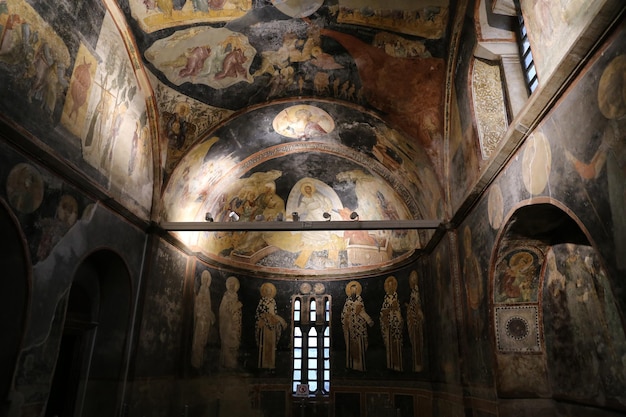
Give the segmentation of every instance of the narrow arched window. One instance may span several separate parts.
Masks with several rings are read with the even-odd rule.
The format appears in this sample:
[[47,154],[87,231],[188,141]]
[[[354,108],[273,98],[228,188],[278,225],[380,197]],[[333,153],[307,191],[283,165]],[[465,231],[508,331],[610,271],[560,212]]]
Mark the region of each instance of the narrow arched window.
[[330,391],[330,350],[331,346],[330,333],[330,322],[331,296],[326,294],[307,294],[303,295],[294,295],[293,300],[293,370],[292,393],[299,394],[298,387],[306,386],[310,396],[327,396]]

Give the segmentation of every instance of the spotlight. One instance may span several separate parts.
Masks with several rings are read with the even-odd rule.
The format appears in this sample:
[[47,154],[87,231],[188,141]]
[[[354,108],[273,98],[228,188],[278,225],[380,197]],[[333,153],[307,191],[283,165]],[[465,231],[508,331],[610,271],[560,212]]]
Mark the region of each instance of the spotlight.
[[324,211],[323,216],[327,221],[330,221],[331,219],[331,214],[327,212],[325,212]]
[[209,212],[208,211],[205,215],[205,221],[211,222],[215,221],[214,220],[211,213]]
[[278,213],[276,220],[279,221],[283,221],[284,219],[284,215],[281,211],[280,213]]
[[240,217],[239,216],[236,212],[232,211],[229,214],[229,218],[233,221],[238,221]]
[[299,222],[299,216],[298,212],[292,212],[292,217],[293,221],[297,222],[298,220]]
[[264,215],[262,214],[260,214],[255,216],[255,221],[264,221],[265,219]]
[[354,221],[358,221],[359,219],[359,214],[357,212],[353,211],[350,215],[350,219]]

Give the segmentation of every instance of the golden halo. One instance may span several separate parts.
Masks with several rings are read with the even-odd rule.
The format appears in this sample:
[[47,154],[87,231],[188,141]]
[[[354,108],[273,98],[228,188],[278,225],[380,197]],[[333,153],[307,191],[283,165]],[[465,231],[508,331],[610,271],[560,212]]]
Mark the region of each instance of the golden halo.
[[271,283],[265,283],[261,285],[260,290],[261,295],[264,297],[274,298],[276,294],[277,291],[275,286]]
[[612,60],[604,70],[601,76],[598,86],[598,106],[603,115],[608,119],[616,119],[626,115],[626,55],[619,55]]
[[356,286],[356,295],[361,295],[362,289],[362,287],[360,283],[356,281],[350,281],[346,286],[345,291],[347,296],[349,297],[351,296],[350,289],[351,287]]
[[533,258],[531,254],[527,252],[519,252],[510,257],[509,264],[512,268],[524,270],[528,268],[533,262]]

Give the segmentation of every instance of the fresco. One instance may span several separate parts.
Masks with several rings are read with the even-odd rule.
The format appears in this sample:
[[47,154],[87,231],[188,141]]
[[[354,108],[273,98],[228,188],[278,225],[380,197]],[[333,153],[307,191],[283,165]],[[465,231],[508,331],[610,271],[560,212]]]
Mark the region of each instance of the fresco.
[[289,138],[305,140],[328,134],[335,128],[334,121],[330,115],[323,110],[317,107],[309,105],[297,105],[285,109],[276,116],[273,121],[272,126],[276,132]]
[[564,58],[565,54],[578,38],[583,29],[588,25],[601,7],[603,2],[590,2],[583,0],[561,0],[557,1],[543,0],[534,0],[520,3],[531,46],[532,52],[540,83],[551,76],[558,63]]
[[362,0],[339,0],[339,10],[338,21],[342,23],[358,24],[376,27],[402,33],[428,38],[442,38],[448,19],[448,0],[426,0],[416,1],[406,0],[384,1],[369,1],[366,6]]
[[[626,354],[626,338],[614,294],[605,271],[597,254],[591,247],[571,244],[553,246],[552,252],[548,254],[545,283],[543,288],[545,304],[543,317],[546,336],[546,347],[551,383],[556,395],[571,399],[596,402],[601,398],[611,398],[622,404],[626,403],[626,377],[624,371],[623,359]],[[570,378],[572,369],[576,369],[576,378]],[[575,381],[585,380],[585,385]]]
[[155,266],[150,275],[147,286],[145,304],[149,311],[158,312],[158,314],[143,315],[141,338],[138,341],[138,357],[143,358],[137,362],[137,372],[142,375],[162,376],[162,375],[175,372],[181,349],[183,314],[182,308],[184,272],[186,268],[187,258],[168,244],[160,241],[157,249],[152,256],[152,261]]
[[41,171],[29,163],[19,162],[10,168],[5,182],[7,199],[17,216],[29,222],[28,226],[33,235],[29,242],[32,262],[36,264],[45,260],[56,246],[78,220],[85,204],[81,199],[76,197],[75,191],[64,188],[47,173]]
[[[146,109],[145,91],[139,91],[134,70],[124,48],[118,48],[122,41],[118,29],[99,6],[95,6],[87,12],[83,3],[73,5],[65,4],[53,13],[45,4],[30,5],[24,1],[11,0],[0,3],[0,59],[3,93],[13,98],[4,103],[2,111],[6,117],[21,124],[34,137],[34,141],[42,140],[95,184],[105,189],[137,216],[147,218],[152,198],[152,163],[149,120]],[[60,21],[76,31],[60,30]]]
[[[349,108],[329,103],[309,102],[290,106],[285,104],[265,106],[230,120],[187,151],[168,179],[163,199],[162,219],[168,221],[204,221],[207,213],[217,222],[230,221],[229,214],[234,211],[241,221],[291,220],[292,212],[299,212],[301,220],[327,220],[321,215],[326,211],[331,214],[331,220],[349,220],[350,212],[357,211],[363,220],[393,220],[439,216],[442,212],[441,192],[435,180],[436,176],[424,152],[404,140],[402,134]],[[322,268],[339,269],[392,262],[407,256],[420,246],[418,233],[414,230],[386,232],[314,232],[288,234],[263,232],[219,233],[212,234],[180,233],[180,238],[201,252],[221,262],[234,263],[247,268],[256,267],[302,271]],[[304,181],[309,181],[311,195],[306,195]],[[311,210],[306,204],[316,204],[325,209]],[[382,164],[394,166],[395,172],[388,171]],[[260,128],[263,133],[249,134]],[[356,153],[352,147],[361,148]],[[319,166],[326,167],[322,173]]]
[[434,277],[427,290],[433,297],[425,301],[425,310],[430,311],[438,311],[436,315],[430,315],[428,320],[425,324],[429,334],[429,348],[438,351],[437,356],[430,356],[434,362],[429,365],[434,380],[449,383],[454,383],[460,379],[459,369],[457,323],[455,315],[453,281],[449,264],[450,254],[449,241],[447,238],[433,253],[432,261],[427,274]]
[[251,7],[252,0],[208,0],[204,1],[196,0],[128,0],[132,16],[144,32],[152,32],[178,25],[184,24],[228,21],[243,16]]
[[70,51],[64,41],[37,11],[32,8],[28,3],[18,0],[7,0],[0,5],[0,63],[4,64],[13,76],[21,91],[28,103],[39,108],[47,118],[51,121],[63,97],[67,84],[66,71],[71,63]]
[[159,107],[160,135],[159,147],[161,154],[161,160],[164,167],[164,183],[168,177],[181,158],[199,138],[205,135],[208,131],[233,113],[229,110],[213,107],[183,95],[165,85],[155,77],[151,77],[151,81],[154,87],[155,98]]
[[248,71],[256,51],[248,42],[245,36],[223,28],[195,27],[175,32],[169,37],[157,40],[145,53],[146,58],[174,84],[179,85],[186,82],[197,84],[204,84],[216,89],[226,88],[240,82],[252,83],[252,77]]
[[[122,41],[113,20],[107,15],[103,23],[94,56],[87,57],[86,49],[81,49],[83,56],[77,63],[77,68],[71,81],[70,91],[81,90],[73,99],[87,100],[86,109],[86,119],[74,120],[70,116],[71,108],[61,122],[70,125],[72,130],[80,131],[82,154],[85,161],[108,178],[109,186],[113,195],[119,198],[129,195],[134,197],[125,199],[130,209],[146,216],[151,203],[152,187],[152,166],[150,133],[144,92],[140,91],[131,64],[125,51],[118,47]],[[92,74],[91,66],[95,60],[99,63]],[[91,85],[88,89],[85,84],[87,80]]]
[[[419,245],[415,231],[325,231],[271,232],[243,231],[237,232],[201,233],[194,248],[222,262],[238,264],[250,268],[275,270],[285,272],[325,269],[329,270],[389,263],[397,256],[410,253]],[[351,194],[356,197],[353,206],[346,206],[334,188],[316,178],[304,177],[295,182],[285,199],[276,193],[277,184],[284,172],[274,171],[258,171],[231,184],[229,189],[218,195],[208,195],[207,201],[215,201],[205,206],[217,221],[227,221],[231,212],[237,213],[239,221],[290,220],[292,213],[298,213],[300,221],[316,221],[333,220],[348,220],[351,212],[357,211],[361,219],[386,220],[408,218],[408,211],[395,192],[383,181],[360,170],[338,172],[335,180],[348,183],[340,189],[342,195]]]
[[539,279],[543,257],[542,253],[538,248],[528,247],[520,248],[518,247],[504,254],[498,262],[496,266],[498,275],[495,277],[494,288],[494,301],[497,303],[529,303],[538,301],[538,291]]

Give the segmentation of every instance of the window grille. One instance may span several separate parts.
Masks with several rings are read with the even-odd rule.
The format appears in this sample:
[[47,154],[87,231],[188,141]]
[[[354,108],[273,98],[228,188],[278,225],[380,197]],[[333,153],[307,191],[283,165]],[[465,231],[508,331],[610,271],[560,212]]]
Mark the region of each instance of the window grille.
[[534,92],[538,85],[538,79],[535,64],[533,58],[527,31],[519,2],[519,0],[515,0],[518,20],[518,43],[520,51],[521,62],[526,81],[526,85],[529,92],[530,93]]
[[308,384],[310,395],[328,395],[330,391],[330,309],[331,297],[327,295],[296,295],[293,299],[293,377],[292,392],[296,394],[297,386],[301,384]]

